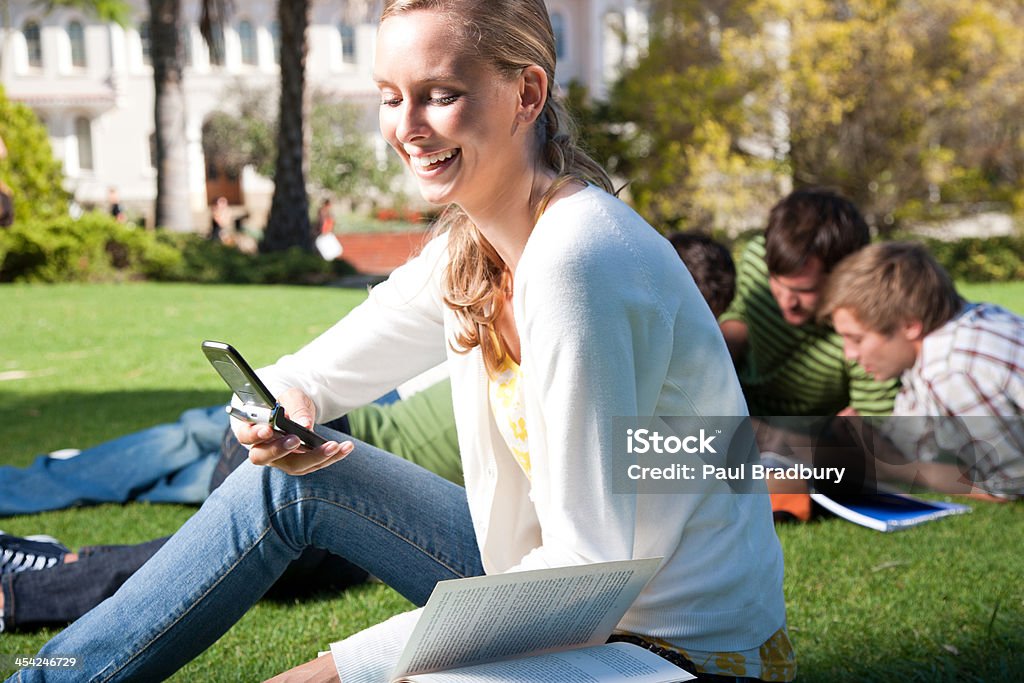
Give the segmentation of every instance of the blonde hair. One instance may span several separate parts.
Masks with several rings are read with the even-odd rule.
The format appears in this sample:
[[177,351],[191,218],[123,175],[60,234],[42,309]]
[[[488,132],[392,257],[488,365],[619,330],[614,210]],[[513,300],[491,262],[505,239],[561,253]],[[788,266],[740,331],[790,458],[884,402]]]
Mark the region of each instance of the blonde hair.
[[887,242],[869,245],[842,260],[829,277],[818,311],[818,318],[826,322],[838,308],[849,309],[864,326],[885,335],[891,335],[902,323],[920,320],[923,335],[927,335],[953,318],[964,304],[947,272],[942,268],[921,244],[910,242]]
[[[580,148],[570,114],[553,96],[556,57],[554,36],[544,0],[385,0],[381,20],[407,11],[424,10],[446,13],[454,43],[460,44],[494,67],[503,78],[514,79],[529,65],[538,65],[547,73],[548,86],[544,108],[535,123],[540,164],[554,173],[556,179],[543,195],[536,200],[534,215],[538,219],[557,192],[573,180],[592,184],[613,193],[612,182],[603,168]],[[454,311],[460,327],[454,341],[456,350],[464,353],[480,345],[487,372],[494,376],[508,355],[506,344],[497,333],[496,324],[511,286],[511,277],[499,255],[460,208],[451,204],[440,216],[435,227],[436,233],[448,232],[449,262],[441,282],[445,303]]]

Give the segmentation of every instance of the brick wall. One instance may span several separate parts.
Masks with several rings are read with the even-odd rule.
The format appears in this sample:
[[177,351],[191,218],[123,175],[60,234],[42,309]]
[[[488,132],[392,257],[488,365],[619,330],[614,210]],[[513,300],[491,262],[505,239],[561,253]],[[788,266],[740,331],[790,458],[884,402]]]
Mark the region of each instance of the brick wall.
[[385,275],[404,263],[422,247],[430,233],[422,231],[413,232],[377,233],[359,233],[337,234],[344,250],[340,257],[354,266],[360,273],[374,275]]

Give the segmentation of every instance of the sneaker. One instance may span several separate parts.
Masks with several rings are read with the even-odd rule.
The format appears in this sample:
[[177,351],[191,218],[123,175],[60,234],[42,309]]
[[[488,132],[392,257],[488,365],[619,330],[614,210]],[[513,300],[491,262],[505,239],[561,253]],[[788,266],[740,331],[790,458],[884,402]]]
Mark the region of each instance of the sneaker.
[[0,575],[5,574],[46,569],[63,562],[64,555],[70,553],[69,549],[52,537],[44,535],[36,535],[23,538],[6,534],[0,529]]

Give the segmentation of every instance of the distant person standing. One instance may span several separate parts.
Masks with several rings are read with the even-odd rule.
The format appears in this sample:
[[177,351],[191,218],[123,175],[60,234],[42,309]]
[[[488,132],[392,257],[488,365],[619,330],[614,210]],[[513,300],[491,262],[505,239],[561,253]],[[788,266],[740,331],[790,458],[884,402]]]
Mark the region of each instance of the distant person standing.
[[234,240],[231,223],[230,207],[227,198],[223,196],[219,196],[211,207],[211,227],[209,235],[209,239],[213,241],[218,241],[229,246],[234,245]]
[[325,198],[319,207],[317,219],[317,234],[315,240],[315,245],[317,250],[325,260],[333,260],[341,256],[343,248],[334,231],[335,223],[332,211],[332,204],[331,199]]
[[318,212],[317,222],[318,234],[333,234],[335,223],[332,211],[332,202],[330,198],[325,198],[321,203]]
[[119,200],[119,194],[117,188],[112,186],[108,190],[108,200],[109,212],[112,217],[119,222],[125,222],[126,218]]

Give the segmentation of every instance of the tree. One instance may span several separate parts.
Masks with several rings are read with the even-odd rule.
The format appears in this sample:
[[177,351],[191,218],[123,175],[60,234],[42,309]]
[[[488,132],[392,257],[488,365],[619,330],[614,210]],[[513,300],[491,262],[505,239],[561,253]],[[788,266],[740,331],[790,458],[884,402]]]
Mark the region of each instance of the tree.
[[668,0],[652,0],[649,47],[636,66],[626,71],[612,89],[603,129],[611,132],[620,155],[615,171],[627,178],[634,203],[650,220],[662,226],[742,228],[761,217],[764,206],[776,196],[785,174],[785,146],[777,122],[782,100],[778,74],[785,57],[784,42],[771,30],[778,11],[774,2],[756,1],[703,0],[681,3]]
[[186,99],[184,89],[184,54],[181,36],[181,0],[149,0],[151,47],[154,88],[154,110],[155,166],[157,170],[157,189],[155,211],[155,224],[177,232],[187,232],[193,229],[189,198],[186,122]]
[[[326,93],[312,93],[309,120],[311,142],[309,156],[309,185],[318,193],[355,198],[390,193],[394,180],[402,174],[401,164],[394,155],[387,155],[384,160],[379,159],[374,147],[359,124],[365,112],[361,107]],[[203,147],[205,152],[221,161],[228,172],[240,173],[244,166],[252,166],[258,173],[269,176],[274,172],[276,161],[276,123],[267,103],[277,101],[276,93],[260,89],[237,88],[225,97],[225,109],[212,112],[203,126]]]
[[305,60],[307,52],[306,32],[309,21],[310,0],[278,0],[278,17],[281,34],[281,47],[280,64],[281,73],[277,138],[277,157],[274,176],[274,190],[270,214],[260,250],[277,251],[297,246],[312,251],[314,238],[310,223],[308,198],[305,182],[305,132],[304,127],[306,107],[305,86]]
[[635,68],[625,72],[606,105],[591,105],[591,123],[616,172],[627,179],[637,207],[656,223],[700,227],[733,228],[762,224],[766,210],[789,185],[830,185],[856,200],[871,221],[884,230],[900,221],[985,202],[998,202],[1024,213],[1024,4],[1016,0],[731,0],[651,1],[650,46]]
[[310,183],[320,191],[334,195],[355,198],[389,193],[395,180],[402,175],[402,167],[397,157],[389,153],[381,160],[364,131],[359,129],[359,121],[365,111],[358,106],[321,94],[315,94],[312,99],[310,125],[313,143],[310,154]]
[[54,158],[46,130],[32,110],[24,105],[9,101],[0,85],[0,136],[7,153],[0,160],[0,181],[11,188],[16,220],[20,222],[35,218],[53,218],[68,213],[68,194],[63,188],[63,174],[61,162]]
[[792,66],[787,79],[791,97],[793,179],[799,184],[821,183],[836,186],[857,201],[881,228],[893,225],[902,217],[917,217],[943,202],[1004,201],[1024,211],[1024,6],[1017,0],[933,0],[926,4],[908,1],[848,0],[842,3],[820,1],[800,3],[800,11],[793,14]]

